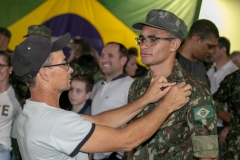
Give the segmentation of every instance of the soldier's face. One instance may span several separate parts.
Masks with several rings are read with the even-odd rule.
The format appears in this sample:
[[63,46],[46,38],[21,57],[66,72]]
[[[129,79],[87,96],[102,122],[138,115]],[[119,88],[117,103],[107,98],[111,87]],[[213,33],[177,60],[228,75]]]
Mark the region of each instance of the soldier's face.
[[[145,42],[140,46],[140,49],[141,61],[145,64],[149,66],[151,66],[163,63],[169,58],[170,52],[171,41],[165,40],[157,40],[157,42],[156,44],[151,46]],[[164,30],[159,29],[148,26],[143,26],[140,36],[144,38],[150,37],[163,38],[169,38],[169,33]]]
[[[124,63],[123,59],[124,58],[120,56],[119,49],[119,45],[115,44],[108,44],[103,48],[100,59],[99,60],[100,67],[102,71],[105,75],[105,76],[109,77],[113,77],[114,78],[120,74],[121,74],[123,70],[123,66],[125,65],[126,61]],[[125,58],[126,60],[126,57]]]

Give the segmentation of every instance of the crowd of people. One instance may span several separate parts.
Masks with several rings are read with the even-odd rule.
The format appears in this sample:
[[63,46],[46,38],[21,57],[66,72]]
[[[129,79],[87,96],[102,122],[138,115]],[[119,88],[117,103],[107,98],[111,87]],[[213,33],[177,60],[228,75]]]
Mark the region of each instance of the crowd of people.
[[[29,25],[27,34],[22,37],[26,38],[11,51],[8,46],[12,33],[6,28],[0,26],[0,160],[46,160],[50,159],[65,160],[69,159],[82,160],[147,160],[194,159],[205,160],[209,159],[236,160],[240,159],[240,118],[239,99],[240,93],[240,51],[236,51],[230,54],[230,41],[225,37],[221,37],[216,25],[209,20],[201,19],[195,21],[189,29],[187,37],[183,39],[188,29],[184,21],[171,12],[159,9],[148,11],[145,22],[138,22],[132,25],[133,29],[140,30],[140,34],[135,40],[140,50],[140,56],[142,63],[148,67],[147,69],[137,63],[138,53],[138,48],[127,48],[120,42],[107,42],[99,54],[84,37],[72,37],[68,32],[55,41],[51,41],[51,29],[43,25]],[[70,55],[66,56],[62,49],[70,45]]]

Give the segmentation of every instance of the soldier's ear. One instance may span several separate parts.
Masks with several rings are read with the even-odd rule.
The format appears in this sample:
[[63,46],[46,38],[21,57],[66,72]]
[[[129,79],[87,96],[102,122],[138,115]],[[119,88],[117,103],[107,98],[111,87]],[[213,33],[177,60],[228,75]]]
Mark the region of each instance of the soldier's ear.
[[171,40],[171,44],[170,51],[173,52],[178,51],[176,50],[180,47],[181,41],[181,40],[177,38]]

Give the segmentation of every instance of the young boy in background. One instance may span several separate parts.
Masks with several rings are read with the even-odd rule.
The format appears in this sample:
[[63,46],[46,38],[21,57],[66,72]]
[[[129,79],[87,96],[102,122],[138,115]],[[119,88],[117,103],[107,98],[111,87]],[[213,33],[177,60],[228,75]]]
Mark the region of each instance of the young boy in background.
[[72,111],[79,114],[84,114],[91,115],[91,107],[89,101],[88,101],[91,96],[93,86],[94,82],[93,78],[87,75],[77,74],[72,77],[70,91],[69,89],[68,96],[69,100],[71,104],[69,108],[66,110]]

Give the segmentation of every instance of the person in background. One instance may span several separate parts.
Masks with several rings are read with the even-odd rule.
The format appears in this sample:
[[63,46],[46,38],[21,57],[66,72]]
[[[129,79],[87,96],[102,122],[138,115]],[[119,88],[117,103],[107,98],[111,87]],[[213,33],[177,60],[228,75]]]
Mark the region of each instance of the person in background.
[[12,127],[13,122],[16,117],[22,110],[21,106],[17,99],[16,99],[14,90],[11,86],[9,82],[9,75],[10,75],[12,71],[11,58],[11,53],[7,51],[0,51],[0,160],[10,160],[11,158],[11,154],[10,154],[12,149],[11,138],[10,139]]
[[92,92],[93,84],[94,86],[94,81],[92,77],[88,75],[84,75],[78,74],[76,75],[74,75],[71,79],[71,84],[70,89],[68,93],[68,97],[70,101],[71,105],[67,110],[70,111],[72,111],[79,114],[84,114],[91,115],[91,104],[87,103],[87,100],[89,100],[91,96]]
[[[238,68],[229,58],[230,52],[230,42],[227,38],[223,37],[220,37],[218,40],[218,44],[215,51],[208,57],[210,57],[210,61],[214,63],[214,64],[207,72],[208,77],[210,81],[210,90],[213,95],[217,90],[219,87],[220,82],[225,78],[225,76],[239,69]],[[224,122],[221,120],[226,116],[228,116],[227,109],[227,104],[225,104],[224,110],[219,112],[218,111],[217,117],[218,115],[217,125],[217,129],[219,137],[220,138],[221,136],[221,139],[224,138],[220,131],[222,131],[224,127]],[[221,160],[221,146],[219,146],[219,157]]]
[[226,102],[227,103],[229,116],[224,116],[223,119],[227,123],[221,133],[225,135],[219,138],[219,142],[222,147],[222,152],[221,159],[224,160],[239,160],[240,158],[240,106],[240,98],[239,100],[240,94],[240,71],[238,68],[238,70],[226,76],[222,82],[221,81],[220,86],[218,89],[213,95],[217,108],[217,112],[220,112],[224,110],[224,106]]
[[240,67],[240,51],[236,51],[232,52],[232,54],[230,56],[230,58],[236,66],[238,66],[239,69]]
[[0,27],[0,51],[5,51],[12,52],[9,48],[8,50],[8,46],[11,38],[11,33],[8,29],[4,27]]
[[[103,112],[117,108],[118,108],[127,104],[128,91],[130,86],[133,81],[133,79],[125,73],[123,71],[125,65],[127,61],[128,52],[126,48],[123,44],[115,42],[108,42],[104,47],[102,51],[100,60],[99,61],[100,67],[104,75],[105,75],[105,79],[100,81],[94,85],[91,98],[92,100],[92,115],[96,115]],[[100,160],[108,158],[115,159],[122,159],[123,155],[123,152],[119,152],[107,153],[94,153],[93,159]]]
[[204,58],[205,59],[215,52],[215,48],[217,47],[219,35],[218,29],[213,22],[210,21],[205,19],[202,19],[195,21],[191,27],[188,35],[186,40],[178,50],[177,55],[176,53],[176,58],[181,66],[182,66],[182,68],[191,73],[207,84],[209,89],[210,89],[210,82],[206,73],[206,68],[203,62]]
[[133,78],[135,78],[136,72],[137,68],[138,70],[137,61],[137,52],[133,50],[135,48],[132,48],[128,49],[128,59],[125,66],[124,67],[124,73],[125,71],[128,75],[129,76]]
[[32,25],[28,27],[28,31],[27,34],[23,36],[23,38],[35,36],[42,36],[46,38],[50,41],[51,41],[51,31],[52,33],[51,29],[43,25]]
[[[87,75],[94,79],[94,84],[98,82],[99,81],[104,79],[104,77],[99,67],[97,60],[91,55],[89,55],[85,54],[87,55],[82,55],[77,61],[77,63],[71,63],[70,67],[74,68],[74,73],[73,71],[72,76],[80,74],[85,75]],[[69,98],[68,95],[68,91],[63,91],[61,95],[59,101],[60,107],[64,109],[66,109],[70,104]],[[91,103],[91,101],[90,99],[86,102]]]
[[71,53],[68,59],[68,62],[75,63],[77,63],[78,58],[81,56],[86,54],[89,55],[91,54],[92,50],[91,44],[78,36],[77,37],[70,41],[71,49],[70,51]]
[[[190,101],[182,108],[172,113],[159,128],[155,134],[144,143],[135,149],[132,156],[130,152],[128,156],[135,160],[150,160],[154,159],[163,160],[189,160],[198,159],[202,160],[216,159],[218,155],[218,149],[217,128],[216,121],[217,117],[214,102],[206,84],[182,68],[175,57],[176,53],[187,30],[187,27],[183,20],[178,17],[174,14],[168,11],[159,9],[155,9],[148,12],[145,22],[139,22],[132,25],[133,28],[140,30],[139,36],[135,39],[140,48],[141,61],[150,68],[147,75],[136,79],[132,84],[129,90],[128,101],[130,103],[136,100],[143,95],[150,85],[151,79],[158,76],[165,76],[168,82],[185,82],[191,84],[192,88],[192,93],[190,97]],[[131,122],[133,123],[141,117],[145,117],[151,111],[164,99],[164,97],[157,102],[148,104]],[[149,121],[148,126],[153,122]]]
[[[137,69],[135,73],[135,78],[143,76],[147,74],[148,70],[147,68],[143,66],[138,63],[137,64]],[[133,47],[132,47],[127,50],[130,52],[134,52],[132,54],[138,55],[138,51],[137,48]]]
[[79,66],[80,67],[78,71],[79,72],[82,74],[86,74],[92,76],[94,80],[94,84],[96,84],[98,82],[102,80],[104,80],[104,76],[99,66],[98,60],[93,56],[91,55],[83,55],[78,59],[77,63]]

